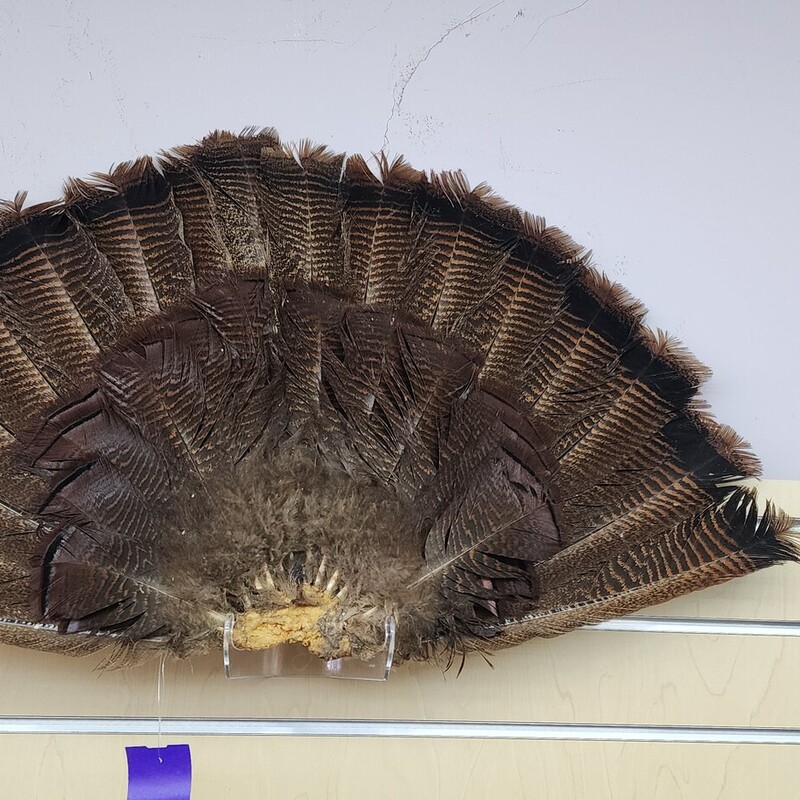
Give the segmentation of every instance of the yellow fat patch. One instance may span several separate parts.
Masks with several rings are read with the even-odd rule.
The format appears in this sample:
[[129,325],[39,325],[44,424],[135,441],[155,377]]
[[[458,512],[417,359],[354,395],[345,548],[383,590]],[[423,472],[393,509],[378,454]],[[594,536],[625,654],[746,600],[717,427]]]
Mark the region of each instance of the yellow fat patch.
[[331,644],[323,638],[318,627],[320,619],[338,603],[330,593],[324,592],[311,586],[304,586],[302,594],[307,604],[294,604],[266,611],[250,610],[237,616],[233,630],[233,645],[239,649],[252,651],[266,649],[280,644],[297,643],[304,645],[311,652],[320,657],[329,659],[350,655],[350,643],[346,635],[340,640],[337,652],[332,652]]

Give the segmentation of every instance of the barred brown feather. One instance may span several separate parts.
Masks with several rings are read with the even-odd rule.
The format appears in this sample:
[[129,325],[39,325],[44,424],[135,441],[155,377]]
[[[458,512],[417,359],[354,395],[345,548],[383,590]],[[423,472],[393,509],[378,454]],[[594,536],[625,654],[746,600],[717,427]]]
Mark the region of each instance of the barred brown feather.
[[66,653],[85,653],[108,644],[187,655],[218,645],[223,616],[317,603],[314,584],[326,570],[345,591],[327,595],[314,646],[319,655],[368,657],[380,642],[386,615],[397,617],[399,659],[434,657],[440,651],[490,650],[622,614],[785,560],[798,560],[785,517],[771,508],[759,518],[753,491],[736,488],[735,480],[757,473],[757,462],[737,436],[705,414],[696,392],[708,373],[677,342],[643,327],[644,307],[590,266],[588,256],[566,236],[453,173],[427,175],[379,155],[376,175],[361,156],[345,157],[308,143],[286,148],[271,128],[238,135],[217,131],[199,143],[66,185],[64,201],[25,210],[22,195],[0,212],[0,641]]

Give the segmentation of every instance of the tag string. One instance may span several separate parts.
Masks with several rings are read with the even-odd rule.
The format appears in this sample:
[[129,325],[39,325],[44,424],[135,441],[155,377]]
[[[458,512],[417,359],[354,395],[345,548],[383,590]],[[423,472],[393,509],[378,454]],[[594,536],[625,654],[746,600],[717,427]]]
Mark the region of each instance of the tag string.
[[159,763],[163,763],[162,753],[161,755],[162,745],[162,706],[164,690],[165,674],[166,654],[162,652],[160,657],[159,670],[157,680],[157,747],[158,759]]

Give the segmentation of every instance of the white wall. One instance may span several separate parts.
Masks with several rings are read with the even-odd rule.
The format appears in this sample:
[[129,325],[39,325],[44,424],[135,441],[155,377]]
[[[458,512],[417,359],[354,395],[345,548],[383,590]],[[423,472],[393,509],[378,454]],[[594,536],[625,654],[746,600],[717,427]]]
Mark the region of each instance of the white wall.
[[652,310],[651,323],[677,333],[716,373],[706,392],[719,418],[737,428],[762,456],[769,478],[798,478],[796,315],[800,267],[795,235],[800,207],[800,3],[790,0],[754,3],[743,0],[544,0],[540,2],[352,2],[174,2],[89,0],[58,2],[0,0],[0,197],[26,187],[35,201],[54,197],[66,175],[80,175],[158,148],[195,140],[212,128],[275,125],[287,140],[309,137],[349,152],[371,152],[384,146],[422,168],[463,168],[475,183],[485,179],[507,198],[558,225],[595,252],[596,263],[643,299]]

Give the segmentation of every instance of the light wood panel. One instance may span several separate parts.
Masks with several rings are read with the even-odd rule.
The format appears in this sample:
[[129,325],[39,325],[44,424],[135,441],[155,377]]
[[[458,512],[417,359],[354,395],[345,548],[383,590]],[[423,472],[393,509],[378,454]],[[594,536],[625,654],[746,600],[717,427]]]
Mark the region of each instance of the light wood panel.
[[[424,800],[529,800],[767,800],[791,800],[796,797],[797,751],[791,747],[496,741],[305,739],[290,738],[238,739],[190,738],[193,760],[193,800]],[[140,737],[125,743],[120,737],[74,736],[24,738],[1,736],[0,762],[4,775],[4,796],[29,800],[124,799],[126,780],[124,744],[155,744],[154,740]]]
[[[800,639],[580,632],[546,642],[534,642],[496,656],[493,670],[479,658],[472,658],[459,678],[454,671],[444,675],[434,667],[419,665],[399,669],[386,684],[308,679],[224,681],[218,659],[206,659],[194,664],[168,664],[162,712],[167,716],[449,719],[527,721],[616,722],[733,725],[797,725],[800,721],[800,693],[795,691],[800,660]],[[5,715],[124,716],[155,716],[157,664],[150,664],[130,672],[91,673],[92,663],[72,662],[56,656],[6,652],[0,665],[0,708]]]

